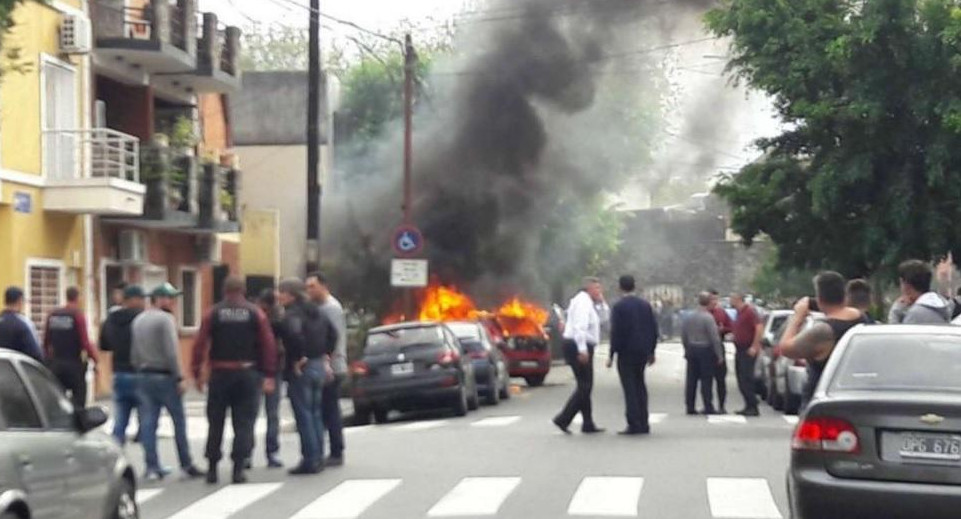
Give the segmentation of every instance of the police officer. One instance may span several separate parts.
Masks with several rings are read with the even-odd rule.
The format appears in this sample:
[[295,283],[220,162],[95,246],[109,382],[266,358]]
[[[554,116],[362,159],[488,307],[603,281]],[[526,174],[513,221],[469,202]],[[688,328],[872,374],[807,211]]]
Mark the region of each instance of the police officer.
[[99,362],[97,352],[90,343],[85,316],[79,308],[79,290],[75,287],[69,287],[66,292],[67,305],[54,310],[47,318],[43,342],[43,349],[51,370],[61,384],[70,394],[74,407],[80,409],[85,408],[87,392],[85,352],[88,359],[95,363]]
[[230,409],[235,436],[231,456],[233,463],[232,483],[238,484],[247,482],[244,472],[246,460],[250,457],[254,443],[254,428],[262,390],[269,394],[275,390],[276,346],[269,321],[263,311],[244,299],[245,283],[241,278],[229,277],[224,284],[225,299],[206,314],[193,347],[192,372],[199,390],[204,391],[204,365],[209,362],[210,373],[207,412],[209,427],[206,455],[209,462],[207,482],[215,485],[218,481],[217,465],[222,456],[221,447],[227,408]]

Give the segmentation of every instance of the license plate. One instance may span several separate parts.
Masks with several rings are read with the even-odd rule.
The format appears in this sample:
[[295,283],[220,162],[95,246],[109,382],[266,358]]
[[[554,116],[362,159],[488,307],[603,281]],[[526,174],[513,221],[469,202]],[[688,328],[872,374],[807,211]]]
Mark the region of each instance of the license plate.
[[524,361],[520,362],[520,367],[525,368],[537,368],[539,367],[539,363],[535,361]]
[[391,365],[391,374],[396,376],[397,375],[409,375],[414,373],[414,364],[411,362],[395,364]]
[[946,461],[961,461],[961,435],[918,433],[902,433],[899,449],[899,453],[902,458],[911,459]]

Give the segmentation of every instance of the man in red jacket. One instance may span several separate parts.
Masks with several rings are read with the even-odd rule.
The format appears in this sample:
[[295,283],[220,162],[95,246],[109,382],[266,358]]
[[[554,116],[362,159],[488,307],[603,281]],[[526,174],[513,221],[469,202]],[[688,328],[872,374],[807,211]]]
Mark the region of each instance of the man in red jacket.
[[[732,320],[725,309],[720,305],[719,294],[717,290],[713,289],[709,291],[711,296],[711,304],[709,309],[717,325],[721,337],[722,345],[726,336],[732,332],[733,326]],[[720,414],[727,414],[726,407],[726,398],[727,394],[726,377],[728,371],[726,357],[721,359],[721,362],[716,366],[715,377],[719,402],[718,410]]]
[[731,296],[732,306],[737,310],[738,314],[733,326],[734,341],[736,350],[735,359],[737,380],[739,389],[745,401],[745,408],[737,414],[752,417],[759,416],[758,401],[754,383],[754,370],[757,356],[761,348],[760,342],[763,334],[763,323],[754,307],[746,301],[743,294],[736,293]]
[[79,290],[73,286],[66,290],[66,306],[54,310],[47,318],[43,340],[43,349],[49,368],[69,394],[75,408],[81,409],[86,406],[87,387],[86,383],[86,359],[96,363],[99,361],[97,352],[90,343],[86,319],[79,307]]

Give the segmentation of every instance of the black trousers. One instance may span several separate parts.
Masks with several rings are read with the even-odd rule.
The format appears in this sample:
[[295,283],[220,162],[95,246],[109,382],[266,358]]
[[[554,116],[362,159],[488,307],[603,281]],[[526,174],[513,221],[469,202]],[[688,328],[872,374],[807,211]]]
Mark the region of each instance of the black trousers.
[[714,413],[712,388],[718,360],[716,354],[711,347],[695,347],[686,348],[687,366],[685,396],[686,408],[688,412],[696,411],[695,395],[699,384],[705,412]]
[[735,356],[735,364],[738,387],[744,399],[746,409],[755,411],[758,407],[758,401],[754,381],[754,374],[756,362],[756,357],[751,356],[746,349],[737,349]]
[[254,444],[254,429],[259,407],[262,382],[262,376],[258,371],[251,369],[241,370],[212,370],[208,386],[207,415],[209,426],[208,437],[205,454],[212,465],[223,459],[221,449],[227,410],[229,409],[234,435],[231,458],[235,464],[243,464],[251,455]]
[[726,377],[728,373],[728,366],[725,358],[723,363],[717,364],[715,366],[715,380],[717,388],[718,401],[720,410],[725,410],[726,406],[727,390]]
[[75,361],[58,359],[54,359],[49,362],[49,367],[51,371],[66,391],[70,394],[70,398],[75,409],[79,410],[86,407],[87,384],[86,383],[86,365],[79,358]]
[[330,456],[334,458],[341,458],[345,447],[344,442],[343,425],[342,414],[340,406],[340,388],[344,379],[344,375],[335,375],[334,380],[324,386],[322,391],[321,406],[323,422],[329,436]]
[[647,432],[650,428],[649,423],[648,396],[645,379],[646,362],[625,362],[619,358],[617,364],[618,372],[625,399],[625,413],[628,430]]
[[556,418],[558,422],[567,428],[579,412],[583,417],[582,430],[588,430],[596,427],[593,420],[591,396],[593,385],[593,365],[594,345],[588,345],[588,355],[589,359],[587,363],[581,363],[578,358],[578,352],[576,344],[573,340],[565,340],[564,345],[565,358],[572,370],[576,380],[576,387],[560,414]]

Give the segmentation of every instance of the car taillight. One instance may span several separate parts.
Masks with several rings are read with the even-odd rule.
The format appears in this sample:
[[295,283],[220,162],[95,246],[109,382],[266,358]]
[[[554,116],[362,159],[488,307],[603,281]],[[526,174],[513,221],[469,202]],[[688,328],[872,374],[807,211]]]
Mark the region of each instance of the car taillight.
[[457,363],[460,359],[459,355],[455,352],[448,350],[442,352],[438,354],[437,364],[444,366],[449,366]]
[[356,361],[351,364],[351,368],[350,370],[353,375],[357,377],[366,377],[369,373],[369,366],[364,362],[360,361]]
[[859,453],[860,444],[856,429],[852,424],[842,419],[830,417],[809,417],[800,422],[795,430],[792,442],[792,449],[797,450],[820,451],[846,453]]

